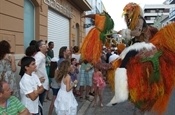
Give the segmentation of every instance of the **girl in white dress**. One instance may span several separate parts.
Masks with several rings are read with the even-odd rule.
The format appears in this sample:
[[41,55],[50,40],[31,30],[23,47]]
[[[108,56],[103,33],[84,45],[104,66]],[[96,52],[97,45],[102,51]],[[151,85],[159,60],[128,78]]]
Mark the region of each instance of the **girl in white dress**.
[[56,74],[55,78],[58,83],[62,82],[61,83],[61,86],[56,98],[55,103],[54,101],[55,110],[57,114],[58,115],[76,115],[77,113],[77,108],[78,104],[74,96],[72,91],[73,87],[75,87],[77,84],[77,80],[76,80],[73,82],[71,82],[71,78],[69,74],[68,74],[71,69],[71,65],[70,61],[66,60],[62,61],[58,70],[56,70]]

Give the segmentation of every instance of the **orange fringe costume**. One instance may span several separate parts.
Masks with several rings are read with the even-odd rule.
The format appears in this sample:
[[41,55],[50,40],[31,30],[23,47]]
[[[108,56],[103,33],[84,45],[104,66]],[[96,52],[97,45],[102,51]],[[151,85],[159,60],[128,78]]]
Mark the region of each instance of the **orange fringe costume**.
[[93,64],[96,64],[99,60],[101,56],[102,46],[105,41],[106,35],[107,34],[111,31],[112,28],[113,30],[114,25],[113,21],[107,13],[105,12],[106,13],[98,14],[94,14],[95,16],[95,27],[92,28],[84,39],[83,43],[80,50],[81,52],[81,54],[82,58]]
[[[154,28],[148,28],[150,33],[147,39],[139,39],[140,41],[149,40],[150,43],[140,42],[141,43],[136,43],[130,46],[123,51],[120,56],[122,60],[117,60],[113,62],[113,68],[117,68],[115,72],[115,94],[113,98],[109,104],[114,102],[119,103],[124,101],[128,99],[129,94],[129,100],[134,103],[136,107],[143,111],[155,111],[158,115],[162,115],[165,111],[174,87],[175,83],[175,34],[171,33],[175,30],[175,22],[164,27],[158,31]],[[129,39],[131,39],[132,32],[135,28],[138,23],[138,17],[140,14],[140,7],[135,3],[129,3],[124,7],[125,20],[127,23],[127,25],[130,30],[125,31],[123,35]],[[126,67],[121,67],[122,63],[128,56],[129,58],[127,62]],[[111,74],[113,75],[113,71],[111,71]],[[110,81],[113,79],[111,76]],[[111,86],[114,87],[114,85]],[[149,31],[144,31],[147,32]],[[122,80],[122,85],[121,83]]]
[[[157,112],[160,115],[165,111],[174,87],[175,83],[175,76],[174,78],[175,72],[175,35],[171,33],[175,30],[175,23],[173,23],[161,29],[150,41],[151,43],[155,45],[157,49],[156,50],[158,51],[147,52],[141,51],[134,57],[128,62],[127,69],[128,82],[128,86],[130,97],[131,102],[133,102],[139,109],[143,111],[150,110]],[[144,57],[151,59],[153,60],[142,61],[146,58]],[[156,69],[155,65],[153,64],[158,64]],[[153,58],[157,56],[157,58]],[[132,72],[135,71],[137,72]]]

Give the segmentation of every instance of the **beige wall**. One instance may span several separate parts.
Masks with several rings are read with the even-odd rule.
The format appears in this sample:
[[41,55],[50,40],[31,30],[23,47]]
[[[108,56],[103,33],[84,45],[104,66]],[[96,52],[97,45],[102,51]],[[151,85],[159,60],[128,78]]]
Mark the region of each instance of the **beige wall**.
[[75,31],[76,27],[76,24],[80,25],[79,26],[79,30],[80,28],[79,33],[79,40],[77,41],[81,42],[78,44],[80,45],[83,38],[84,38],[85,34],[84,27],[83,29],[84,22],[84,18],[80,18],[84,15],[84,13],[80,11],[75,8],[73,8],[73,12],[72,10],[73,14],[73,16],[71,20],[70,19],[71,23],[71,38],[70,36],[71,40],[70,39],[71,43],[71,46],[73,46],[73,41],[77,42],[75,41],[77,40],[76,37],[76,29]]
[[[0,40],[4,40],[2,39],[8,40],[12,47],[12,52],[13,52],[18,55],[24,53],[23,38],[24,29],[23,26],[24,22],[23,21],[24,14],[23,9],[24,1],[22,0],[0,0]],[[35,11],[36,17],[35,15],[36,19],[35,21],[36,23],[35,31],[36,29],[36,35],[35,37],[37,40],[40,39],[46,40],[47,39],[48,27],[47,23],[48,15],[48,5],[44,3],[44,0],[32,0],[35,6],[36,12]],[[57,0],[57,2],[58,2],[64,6],[64,4],[67,4],[71,6],[72,16],[72,18],[70,18],[70,46],[72,46],[74,44],[72,43],[75,39],[76,41],[75,36],[76,32],[75,29],[76,23],[78,23],[80,28],[79,35],[79,41],[81,42],[85,35],[84,28],[83,29],[84,22],[84,18],[81,18],[82,15],[84,15],[83,11],[81,11],[73,5],[71,4],[66,0],[62,1],[63,0]]]
[[[3,40],[7,40],[11,45],[12,46],[11,51],[15,53],[16,63],[17,64],[20,59],[24,56],[23,36],[24,31],[23,24],[24,24],[23,20],[24,14],[23,9],[24,1],[22,0],[0,0],[0,41]],[[36,17],[35,23],[36,22],[35,32],[36,34],[35,38],[37,39],[41,39],[45,40],[47,39],[48,27],[47,23],[48,15],[48,5],[44,3],[44,0],[32,0],[35,6],[36,12],[35,11]],[[73,44],[72,41],[75,40],[75,24],[78,23],[80,28],[79,41],[81,42],[85,35],[85,32],[83,27],[84,23],[84,18],[82,18],[80,17],[84,15],[83,11],[77,10],[79,9],[72,5],[67,2],[67,0],[57,0],[57,2],[60,2],[61,1],[65,3],[59,3],[62,4],[69,4],[71,7],[73,16],[72,17],[70,20],[70,46],[74,45]],[[20,78],[18,73],[20,68],[17,65],[17,69],[16,74],[18,77],[16,77],[19,82],[19,80]]]
[[23,0],[7,0],[9,1],[4,0],[0,0],[0,40],[5,39],[11,44],[12,48],[12,52],[19,53],[24,52],[23,49],[24,49],[22,44],[23,42]]

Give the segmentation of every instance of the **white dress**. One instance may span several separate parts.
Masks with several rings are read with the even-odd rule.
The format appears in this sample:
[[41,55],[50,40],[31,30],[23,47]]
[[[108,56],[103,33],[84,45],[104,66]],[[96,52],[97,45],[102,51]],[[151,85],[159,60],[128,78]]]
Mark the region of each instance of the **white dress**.
[[63,82],[63,79],[61,82],[61,87],[57,95],[55,102],[54,101],[55,110],[57,114],[58,115],[77,115],[77,108],[78,104],[72,92],[72,90],[68,92],[66,90],[66,86]]

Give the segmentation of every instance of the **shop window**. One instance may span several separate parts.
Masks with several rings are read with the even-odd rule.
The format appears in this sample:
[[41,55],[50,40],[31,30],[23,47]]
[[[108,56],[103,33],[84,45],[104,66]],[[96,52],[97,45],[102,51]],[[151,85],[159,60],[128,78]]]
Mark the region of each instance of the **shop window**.
[[33,3],[32,4],[31,0],[24,0],[24,48],[26,49],[29,45],[30,41],[35,39],[35,7]]

